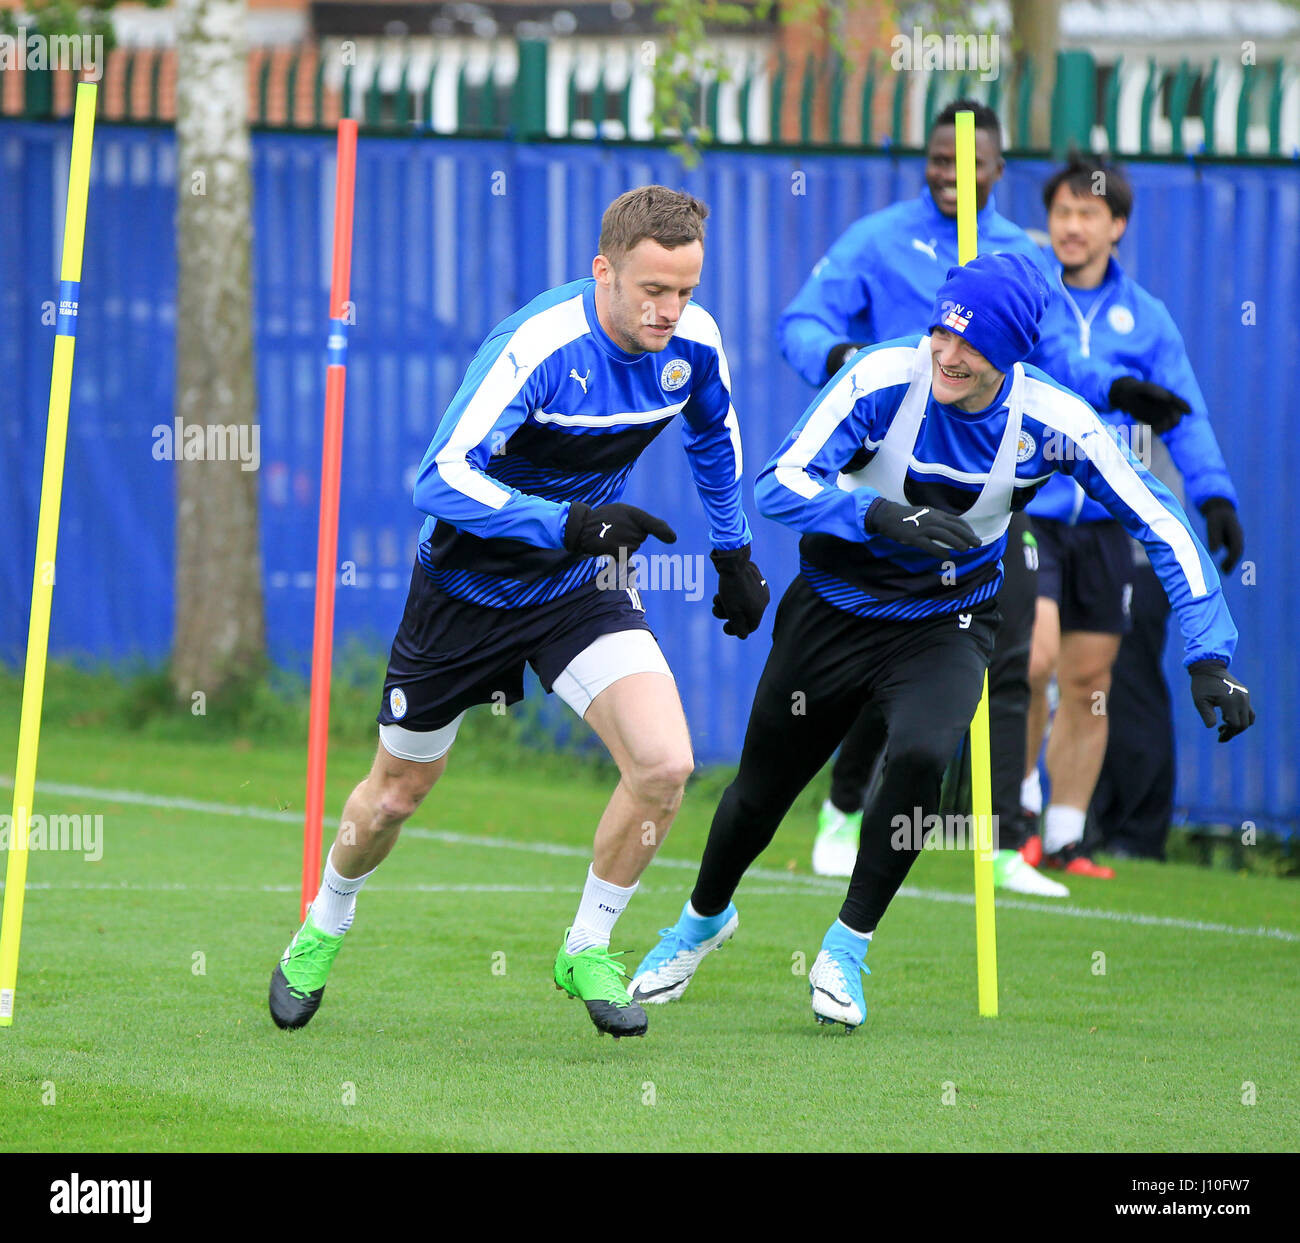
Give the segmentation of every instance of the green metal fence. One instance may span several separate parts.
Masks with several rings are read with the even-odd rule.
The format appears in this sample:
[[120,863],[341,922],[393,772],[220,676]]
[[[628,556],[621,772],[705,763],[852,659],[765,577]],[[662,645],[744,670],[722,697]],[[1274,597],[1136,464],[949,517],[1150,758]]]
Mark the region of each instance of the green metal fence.
[[[329,128],[339,116],[354,116],[372,130],[612,141],[653,139],[651,71],[635,42],[448,39],[253,50],[250,56],[250,119],[255,125],[280,128]],[[931,118],[951,98],[973,96],[996,109],[1012,147],[1033,148],[1031,124],[1040,65],[985,77],[976,71],[899,71],[879,52],[860,64],[835,56],[793,64],[759,40],[737,40],[723,49],[726,71],[695,83],[690,92],[698,127],[713,143],[868,148],[921,146]],[[1058,53],[1048,143],[1057,152],[1072,144],[1124,154],[1206,154],[1296,157],[1300,152],[1300,69],[1281,61],[1242,66],[1236,57],[1170,64],[1139,56],[1100,64],[1087,51],[1068,50]],[[173,119],[171,49],[132,48],[113,53],[101,81],[101,115],[107,119],[165,124]],[[56,72],[0,71],[0,112],[36,118],[63,114],[71,109],[70,81],[60,89]]]

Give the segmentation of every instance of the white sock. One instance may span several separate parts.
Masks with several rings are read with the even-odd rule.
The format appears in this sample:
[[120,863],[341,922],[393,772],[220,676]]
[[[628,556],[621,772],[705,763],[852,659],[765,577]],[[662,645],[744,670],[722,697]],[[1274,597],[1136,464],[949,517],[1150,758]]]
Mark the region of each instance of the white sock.
[[625,888],[603,881],[595,875],[594,866],[590,866],[581,901],[566,943],[566,953],[575,954],[593,946],[608,947],[615,924],[638,887],[635,885]]
[[1023,809],[1036,815],[1041,813],[1043,809],[1043,797],[1039,773],[1036,767],[1033,772],[1022,781],[1020,792],[1020,802]]
[[309,909],[312,921],[319,930],[330,935],[341,935],[351,926],[355,912],[356,896],[374,869],[358,878],[344,878],[333,868],[332,849],[327,859],[319,892]]
[[855,937],[865,942],[869,942],[872,938],[873,932],[862,933],[851,928],[841,920],[837,918],[836,923],[845,930]]
[[1084,832],[1086,814],[1084,810],[1062,805],[1052,804],[1047,809],[1044,817],[1043,848],[1046,853],[1055,854],[1067,847],[1081,842]]

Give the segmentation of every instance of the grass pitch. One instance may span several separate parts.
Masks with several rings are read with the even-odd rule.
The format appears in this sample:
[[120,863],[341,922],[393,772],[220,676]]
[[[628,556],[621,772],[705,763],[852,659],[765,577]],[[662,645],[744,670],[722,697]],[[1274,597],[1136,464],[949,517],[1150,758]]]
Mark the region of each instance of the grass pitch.
[[[78,725],[46,712],[36,812],[103,816],[102,860],[40,850],[31,854],[15,1025],[0,1031],[0,1149],[11,1151],[731,1150],[1270,1151],[1294,1148],[1300,1077],[1294,1057],[1300,954],[1300,889],[1291,881],[1168,865],[1124,863],[1115,882],[1072,881],[1070,902],[998,898],[1001,1018],[977,1018],[970,855],[924,851],[869,952],[868,1023],[851,1036],[813,1023],[805,975],[844,889],[811,876],[808,865],[819,786],[794,812],[737,896],[742,925],[733,943],[707,961],[682,1002],[649,1009],[649,1037],[618,1042],[597,1036],[582,1007],[552,989],[550,964],[580,894],[593,827],[613,783],[610,771],[556,757],[465,747],[365,892],[317,1017],[300,1033],[277,1031],[265,1008],[269,973],[296,925],[305,745],[216,736],[201,719],[135,735],[87,710]],[[719,788],[708,778],[690,788],[679,820],[615,934],[633,966],[687,897]],[[346,741],[332,748],[327,806],[333,817],[374,754],[370,742]],[[5,771],[11,776],[18,698],[12,682],[0,687]]]

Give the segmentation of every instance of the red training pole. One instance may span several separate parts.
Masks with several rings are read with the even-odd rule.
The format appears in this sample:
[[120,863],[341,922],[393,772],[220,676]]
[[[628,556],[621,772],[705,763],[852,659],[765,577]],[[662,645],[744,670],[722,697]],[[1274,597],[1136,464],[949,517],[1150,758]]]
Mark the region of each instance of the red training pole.
[[327,751],[341,465],[353,219],[357,123],[353,119],[340,120],[338,132],[333,260],[330,305],[330,327],[327,346],[327,374],[320,499],[306,800],[300,921],[305,920],[308,907],[317,892],[321,870],[322,824]]

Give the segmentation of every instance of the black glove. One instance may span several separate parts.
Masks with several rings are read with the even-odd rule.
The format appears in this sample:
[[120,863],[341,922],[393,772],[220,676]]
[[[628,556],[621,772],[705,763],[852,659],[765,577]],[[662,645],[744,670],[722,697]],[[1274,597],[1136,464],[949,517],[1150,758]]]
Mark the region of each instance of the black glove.
[[827,379],[834,377],[852,355],[864,347],[864,343],[843,342],[832,347],[827,356],[826,363],[826,371]]
[[766,581],[758,568],[750,559],[750,545],[727,551],[713,550],[710,555],[719,575],[719,590],[713,601],[713,615],[725,620],[724,633],[743,639],[757,629],[770,599],[770,592]]
[[1150,425],[1156,434],[1163,435],[1177,425],[1183,415],[1190,412],[1190,406],[1178,395],[1159,385],[1130,376],[1116,379],[1109,388],[1108,400],[1111,407],[1125,411],[1141,422]]
[[1194,703],[1206,727],[1212,727],[1217,723],[1214,710],[1216,706],[1222,711],[1222,723],[1219,727],[1218,739],[1222,743],[1242,732],[1255,722],[1255,714],[1250,705],[1249,691],[1246,687],[1229,676],[1226,664],[1222,660],[1201,660],[1188,666]]
[[980,546],[980,541],[971,528],[962,518],[938,509],[901,504],[877,497],[869,507],[864,518],[865,530],[917,548],[940,560],[944,559],[954,551],[967,551]]
[[650,534],[667,544],[676,543],[677,535],[666,522],[636,507],[621,503],[610,503],[592,508],[581,502],[571,502],[564,532],[564,546],[568,551],[593,556],[608,554],[617,556],[620,549],[626,549],[629,554],[635,552]]
[[1220,567],[1225,573],[1233,570],[1244,550],[1244,534],[1233,503],[1224,497],[1211,497],[1199,507],[1206,521],[1208,547],[1211,554],[1218,552],[1221,547],[1226,549],[1226,555]]

